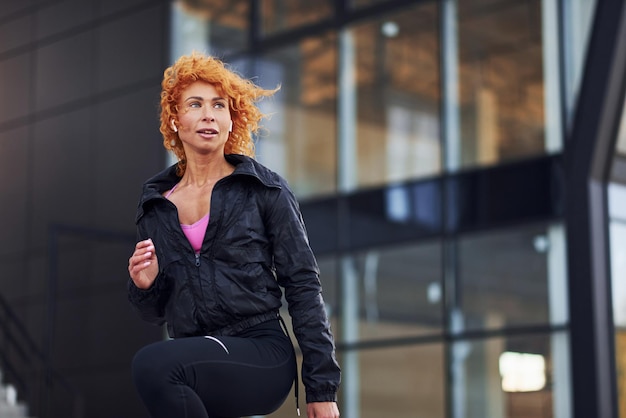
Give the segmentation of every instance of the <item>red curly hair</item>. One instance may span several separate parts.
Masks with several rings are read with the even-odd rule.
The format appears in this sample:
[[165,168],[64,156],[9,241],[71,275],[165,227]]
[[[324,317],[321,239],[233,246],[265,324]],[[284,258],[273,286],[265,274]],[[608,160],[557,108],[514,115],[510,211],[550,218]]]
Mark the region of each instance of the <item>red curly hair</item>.
[[161,112],[160,117],[160,131],[163,136],[163,144],[166,149],[172,151],[178,159],[177,173],[182,177],[186,168],[186,158],[182,143],[178,137],[177,133],[173,131],[170,122],[178,113],[178,104],[183,90],[196,81],[203,81],[214,85],[219,94],[227,99],[233,125],[233,129],[225,145],[224,154],[241,154],[254,157],[255,151],[251,133],[256,133],[260,129],[259,122],[264,116],[255,104],[264,97],[272,96],[281,87],[271,90],[264,89],[245,79],[230,69],[219,59],[195,52],[190,55],[181,56],[173,65],[164,71],[160,101]]

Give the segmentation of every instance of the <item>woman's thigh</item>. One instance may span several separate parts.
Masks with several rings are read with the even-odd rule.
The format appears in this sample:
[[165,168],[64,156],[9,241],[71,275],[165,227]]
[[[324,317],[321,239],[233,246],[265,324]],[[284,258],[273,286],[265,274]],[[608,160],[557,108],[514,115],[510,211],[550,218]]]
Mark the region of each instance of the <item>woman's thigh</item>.
[[193,337],[164,341],[152,344],[143,349],[137,354],[135,362],[143,365],[134,364],[134,374],[144,374],[139,380],[149,385],[162,385],[162,391],[170,391],[172,386],[185,385],[200,398],[210,417],[216,416],[229,417],[248,415],[267,414],[278,408],[284,401],[293,383],[296,370],[295,356],[290,340],[284,334],[259,336],[253,338],[243,337]]

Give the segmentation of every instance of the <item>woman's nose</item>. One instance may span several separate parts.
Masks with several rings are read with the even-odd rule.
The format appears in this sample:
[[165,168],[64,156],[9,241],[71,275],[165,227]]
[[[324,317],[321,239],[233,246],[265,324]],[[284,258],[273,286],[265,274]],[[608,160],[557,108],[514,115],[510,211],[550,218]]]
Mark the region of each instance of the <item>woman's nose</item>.
[[203,120],[208,120],[213,121],[215,120],[212,109],[208,106],[204,106],[206,107],[203,107]]

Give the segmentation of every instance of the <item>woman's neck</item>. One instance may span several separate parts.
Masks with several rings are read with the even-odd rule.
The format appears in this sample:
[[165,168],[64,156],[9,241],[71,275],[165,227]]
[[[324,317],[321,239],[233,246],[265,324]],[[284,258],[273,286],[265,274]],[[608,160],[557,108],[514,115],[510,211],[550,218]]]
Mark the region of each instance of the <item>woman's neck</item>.
[[229,175],[234,171],[234,167],[222,156],[221,158],[202,160],[194,159],[196,160],[187,161],[186,170],[180,182],[184,185],[193,185],[197,187],[202,187],[208,184],[213,184],[220,179]]

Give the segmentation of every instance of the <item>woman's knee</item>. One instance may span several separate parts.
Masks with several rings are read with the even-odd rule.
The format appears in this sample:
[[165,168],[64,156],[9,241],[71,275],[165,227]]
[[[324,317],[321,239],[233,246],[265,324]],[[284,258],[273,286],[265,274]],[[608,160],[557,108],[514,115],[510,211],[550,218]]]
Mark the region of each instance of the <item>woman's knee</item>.
[[145,346],[137,352],[133,358],[131,366],[132,376],[136,386],[139,387],[144,387],[147,385],[157,385],[168,375],[166,370],[168,366],[163,364],[163,360],[168,358],[167,356],[163,356],[158,343]]

